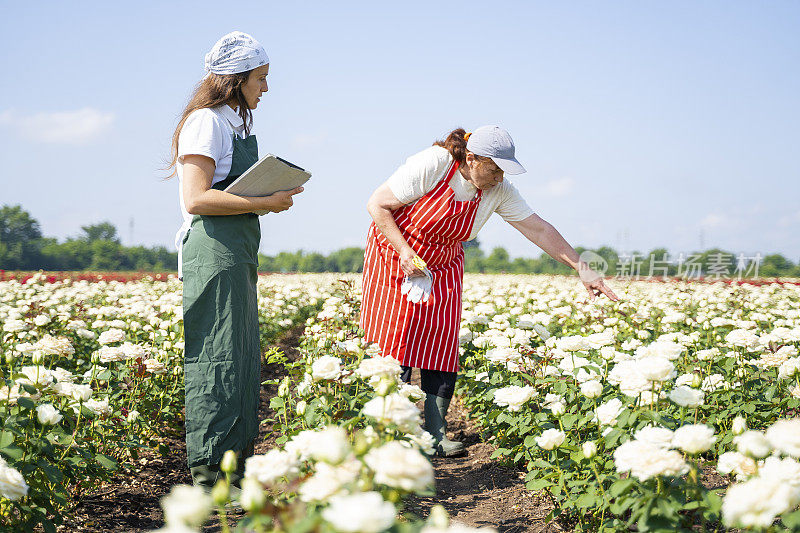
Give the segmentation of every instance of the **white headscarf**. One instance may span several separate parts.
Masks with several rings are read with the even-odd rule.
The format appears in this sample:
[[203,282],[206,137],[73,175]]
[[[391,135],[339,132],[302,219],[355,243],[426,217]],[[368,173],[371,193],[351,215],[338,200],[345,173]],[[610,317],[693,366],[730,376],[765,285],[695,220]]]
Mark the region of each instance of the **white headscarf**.
[[270,63],[269,59],[262,45],[250,35],[239,31],[234,31],[222,37],[205,56],[205,68],[207,72],[224,75],[245,72]]

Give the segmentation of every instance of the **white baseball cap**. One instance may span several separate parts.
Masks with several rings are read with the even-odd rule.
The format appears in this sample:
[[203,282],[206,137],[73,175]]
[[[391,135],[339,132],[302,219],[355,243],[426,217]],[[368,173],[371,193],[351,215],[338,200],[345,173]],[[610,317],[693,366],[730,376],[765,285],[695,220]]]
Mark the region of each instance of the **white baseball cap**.
[[521,165],[515,157],[515,147],[512,139],[507,131],[495,125],[488,125],[477,128],[469,137],[467,143],[467,150],[479,156],[490,157],[504,173],[511,175],[521,174],[526,172],[525,168]]

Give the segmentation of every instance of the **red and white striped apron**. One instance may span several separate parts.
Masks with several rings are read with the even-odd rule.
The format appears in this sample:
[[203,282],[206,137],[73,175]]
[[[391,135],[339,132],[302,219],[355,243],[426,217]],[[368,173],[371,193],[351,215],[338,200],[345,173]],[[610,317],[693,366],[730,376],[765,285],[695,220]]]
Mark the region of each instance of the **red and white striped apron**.
[[368,233],[365,257],[360,325],[365,332],[365,340],[379,344],[384,355],[391,355],[403,365],[417,368],[455,372],[458,368],[459,345],[458,338],[462,309],[462,289],[464,265],[463,241],[467,240],[471,232],[482,193],[479,188],[475,199],[468,201],[456,201],[449,183],[459,164],[454,161],[435,188],[412,204],[400,208],[394,212],[394,218],[403,236],[411,247],[426,263],[433,275],[432,295],[426,303],[412,304],[399,292],[404,275],[400,267],[400,256],[373,222]]

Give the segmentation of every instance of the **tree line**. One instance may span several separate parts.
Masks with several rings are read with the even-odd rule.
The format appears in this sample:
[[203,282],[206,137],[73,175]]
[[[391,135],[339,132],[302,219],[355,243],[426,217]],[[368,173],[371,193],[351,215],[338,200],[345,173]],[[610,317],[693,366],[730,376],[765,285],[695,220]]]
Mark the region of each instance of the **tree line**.
[[[177,254],[163,246],[122,246],[116,227],[110,221],[83,226],[79,235],[59,242],[55,238],[43,236],[38,222],[19,205],[0,207],[0,270],[99,271],[176,271]],[[800,266],[779,254],[749,257],[716,248],[696,253],[672,256],[662,247],[650,251],[621,254],[608,246],[590,250],[606,276],[638,277],[667,276],[742,278],[765,277],[800,277]],[[364,248],[349,247],[326,254],[305,251],[281,252],[275,255],[259,254],[259,272],[359,272],[363,270]],[[485,254],[478,241],[465,242],[465,271],[480,273],[518,273],[573,274],[572,270],[544,253],[536,258],[512,258],[504,248],[498,247]],[[579,255],[589,249],[575,247]]]

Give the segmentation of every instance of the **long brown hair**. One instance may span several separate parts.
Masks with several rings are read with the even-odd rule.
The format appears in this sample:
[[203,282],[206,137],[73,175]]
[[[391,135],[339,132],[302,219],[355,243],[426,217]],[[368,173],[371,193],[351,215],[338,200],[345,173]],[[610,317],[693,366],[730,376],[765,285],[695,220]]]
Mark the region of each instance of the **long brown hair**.
[[[434,146],[440,146],[445,148],[460,165],[464,165],[466,160],[468,135],[464,129],[459,127],[450,132],[444,140],[438,140],[433,143]],[[483,164],[491,160],[491,158],[473,154],[477,161]]]
[[222,75],[210,73],[197,85],[188,103],[183,112],[180,120],[172,137],[171,154],[171,161],[166,170],[173,169],[167,179],[175,175],[177,171],[176,166],[178,155],[178,142],[180,133],[187,118],[191,113],[199,109],[216,107],[232,101],[237,102],[239,116],[243,119],[245,136],[249,135],[250,128],[252,124],[252,111],[248,106],[241,88],[248,78],[252,70],[245,72],[227,75]]

